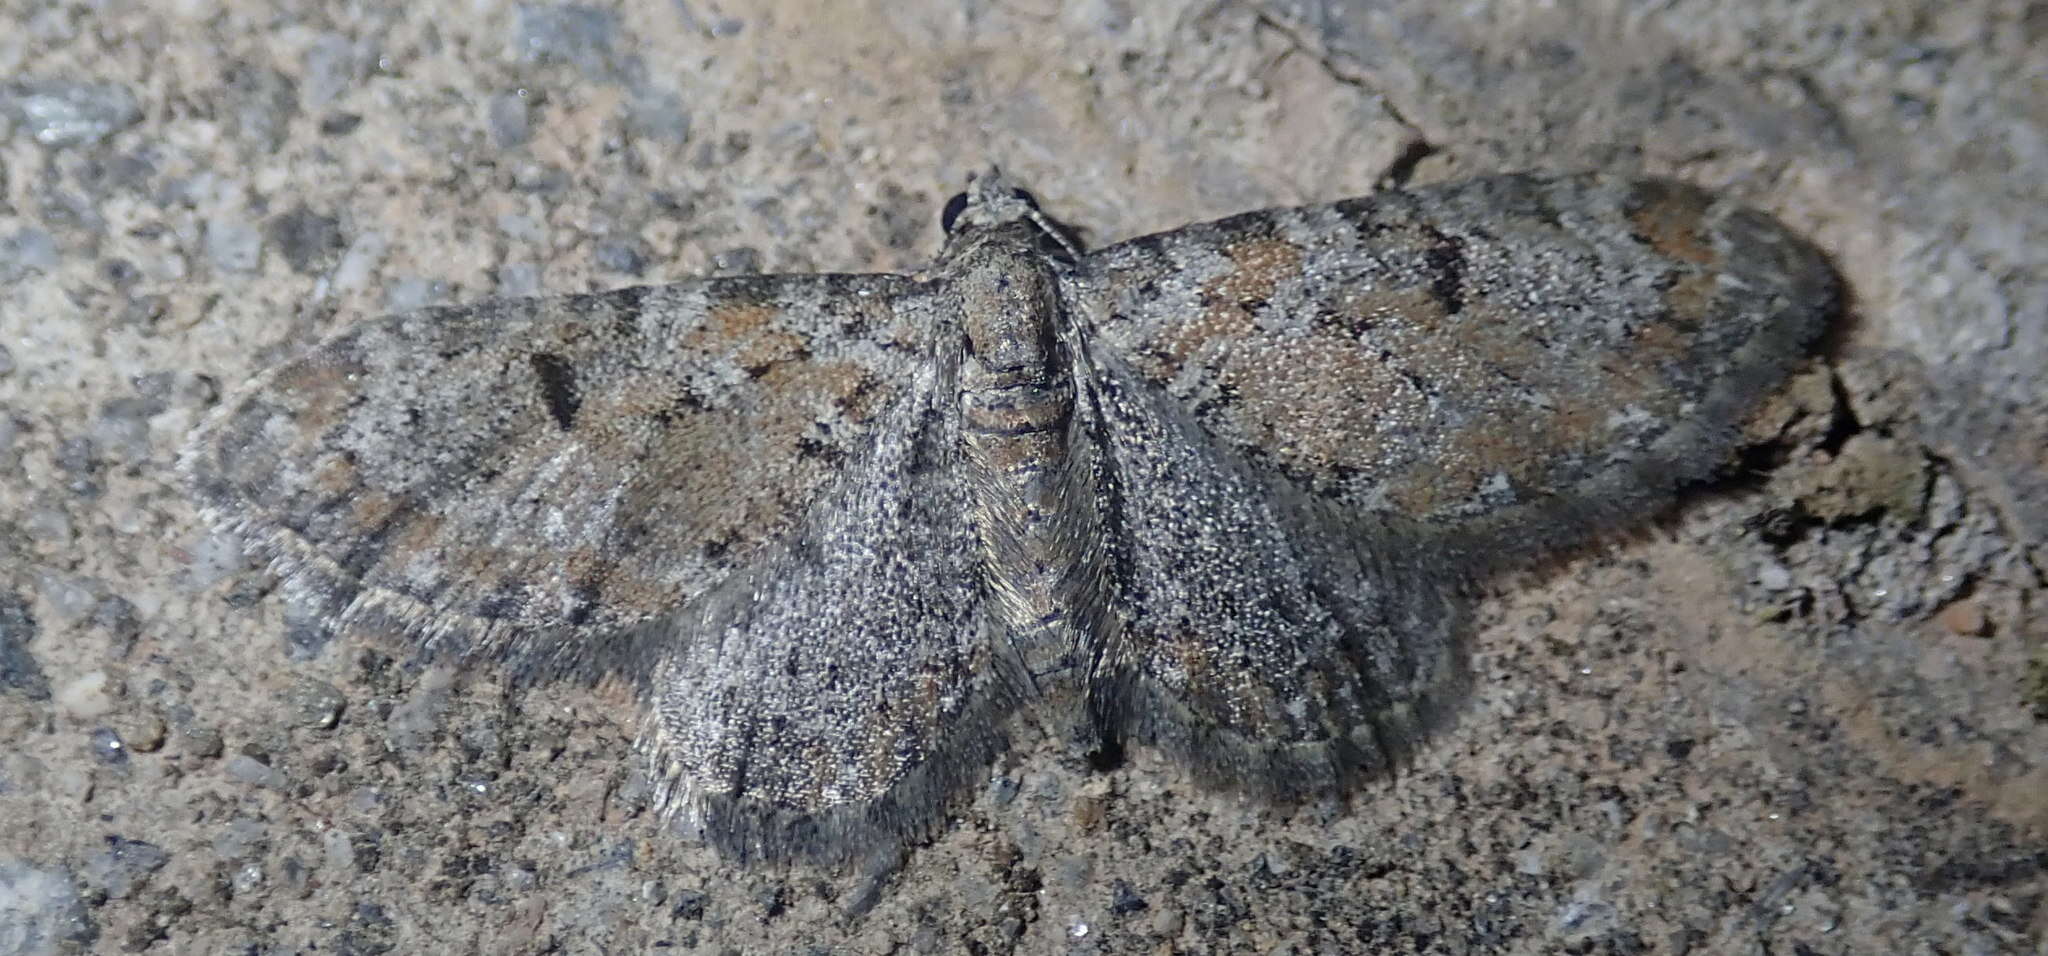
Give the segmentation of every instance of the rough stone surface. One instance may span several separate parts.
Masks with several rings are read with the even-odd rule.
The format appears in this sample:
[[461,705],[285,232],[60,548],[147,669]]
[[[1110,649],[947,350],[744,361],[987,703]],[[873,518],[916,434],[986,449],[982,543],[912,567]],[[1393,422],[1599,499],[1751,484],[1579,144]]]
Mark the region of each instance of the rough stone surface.
[[[2039,612],[2048,521],[2048,411],[2037,382],[2048,344],[2048,20],[2021,3],[1578,4],[1568,16],[1512,3],[1029,4],[809,3],[344,7],[225,4],[203,16],[154,7],[1,3],[0,112],[0,251],[0,466],[0,594],[15,604],[0,695],[0,952],[473,951],[494,939],[521,951],[846,952],[2048,952],[2048,653]],[[914,268],[935,244],[939,205],[993,160],[1096,243],[1245,209],[1510,168],[1636,167],[1734,191],[1790,221],[1833,255],[1855,298],[1819,362],[1752,424],[1753,450],[1661,525],[1500,588],[1473,643],[1480,682],[1463,718],[1401,776],[1340,804],[1279,809],[1206,792],[1142,749],[1109,770],[1065,762],[1054,746],[1018,752],[935,843],[842,871],[732,866],[653,823],[632,759],[633,704],[618,688],[506,691],[494,675],[416,669],[365,633],[323,641],[203,533],[168,468],[185,432],[218,392],[348,317],[420,303],[729,271]],[[102,760],[100,729],[124,743],[126,760]]]

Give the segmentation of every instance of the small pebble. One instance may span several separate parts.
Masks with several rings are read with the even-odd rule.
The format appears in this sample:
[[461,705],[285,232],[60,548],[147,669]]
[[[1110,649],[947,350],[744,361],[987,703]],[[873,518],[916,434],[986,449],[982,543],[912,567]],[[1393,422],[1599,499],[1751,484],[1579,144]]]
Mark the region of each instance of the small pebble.
[[263,822],[245,817],[238,817],[228,822],[213,838],[212,847],[217,856],[225,860],[241,859],[254,855],[268,840]]
[[[0,237],[0,282],[15,282],[31,273],[51,273],[61,263],[61,257],[53,237],[43,229],[27,228],[10,235]],[[8,370],[12,371],[12,358],[7,363]]]
[[91,733],[91,748],[95,757],[103,763],[113,766],[125,764],[128,760],[128,749],[118,734],[111,729],[102,727],[94,729]]
[[106,848],[87,857],[80,873],[88,884],[99,888],[111,898],[119,899],[129,897],[153,873],[165,866],[170,855],[159,847],[147,842],[110,835],[106,839]]
[[1937,618],[1942,625],[1953,634],[1960,636],[1983,637],[1991,633],[1990,621],[1979,604],[1971,600],[1961,600],[1948,605],[1938,613]]
[[1108,797],[1097,794],[1088,794],[1076,799],[1073,807],[1072,818],[1076,827],[1085,832],[1097,830],[1104,824],[1108,811]]
[[1112,897],[1109,909],[1113,916],[1126,916],[1149,909],[1149,903],[1124,879],[1114,879],[1112,883]]
[[327,683],[309,678],[302,678],[295,683],[287,694],[287,704],[295,726],[329,730],[338,723],[346,707],[346,699],[342,692]]
[[232,273],[254,273],[260,265],[264,237],[255,225],[244,221],[221,218],[206,223],[204,242],[208,256],[219,270]]
[[154,753],[161,749],[165,743],[167,730],[164,720],[153,714],[137,715],[117,722],[116,729],[131,752]]
[[47,146],[64,147],[95,143],[141,119],[142,113],[136,96],[127,87],[112,83],[88,83],[78,84],[44,83],[18,96],[14,105],[24,126],[36,141]]
[[224,751],[224,741],[219,731],[211,728],[187,728],[181,732],[182,746],[184,753],[203,759],[212,759],[220,757]]
[[230,776],[251,785],[273,789],[281,789],[286,783],[284,775],[274,768],[246,754],[238,754],[226,762],[225,769]]
[[56,690],[55,701],[60,710],[72,717],[82,719],[98,718],[111,712],[115,705],[115,686],[105,671],[94,670],[81,675]]

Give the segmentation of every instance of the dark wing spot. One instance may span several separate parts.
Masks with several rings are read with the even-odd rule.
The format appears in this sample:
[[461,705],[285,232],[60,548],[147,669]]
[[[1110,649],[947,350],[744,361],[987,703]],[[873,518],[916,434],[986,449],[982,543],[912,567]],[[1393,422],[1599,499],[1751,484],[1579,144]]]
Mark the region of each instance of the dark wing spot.
[[611,549],[619,556],[631,556],[641,551],[653,538],[653,529],[646,521],[634,520],[623,525],[613,534],[609,543]]
[[601,580],[595,577],[589,577],[576,583],[572,589],[571,598],[573,602],[566,616],[567,622],[572,626],[581,626],[589,622],[599,606],[603,596]]
[[640,319],[646,307],[645,303],[654,288],[646,286],[637,286],[615,290],[606,294],[612,308],[610,317],[613,330],[619,335],[629,338],[637,337],[640,332]]
[[839,326],[840,334],[849,339],[865,339],[871,335],[875,327],[872,314],[866,310],[856,309]]
[[1431,293],[1448,314],[1458,314],[1465,306],[1465,285],[1467,266],[1462,239],[1431,228],[1431,243],[1425,253],[1425,261],[1429,269]]
[[1409,384],[1419,395],[1432,397],[1438,394],[1437,389],[1424,377],[1411,370],[1398,361],[1392,351],[1382,348],[1379,353],[1380,363]]
[[806,362],[812,358],[811,350],[804,348],[797,348],[787,355],[779,355],[751,365],[744,366],[743,370],[753,379],[759,379],[764,377],[779,365],[789,362]]
[[537,353],[529,357],[529,361],[539,381],[543,400],[551,416],[562,431],[571,430],[580,407],[580,396],[574,369],[559,356],[549,353]]
[[1326,306],[1319,306],[1312,319],[1312,327],[1316,332],[1336,335],[1348,340],[1355,340],[1376,327],[1379,323],[1373,315],[1362,313],[1343,313]]
[[877,389],[880,383],[871,376],[862,376],[847,393],[837,396],[832,400],[836,409],[844,410],[864,406],[867,400]]
[[722,560],[731,550],[733,546],[738,540],[737,532],[729,532],[721,538],[707,540],[702,548],[702,555],[706,560],[716,562]]
[[709,404],[686,379],[678,387],[668,407],[654,412],[651,416],[656,423],[665,427],[673,425],[680,418],[704,412],[709,410]]
[[1198,402],[1193,410],[1196,418],[1202,421],[1211,421],[1216,414],[1236,406],[1241,401],[1239,391],[1235,384],[1227,381],[1218,381],[1215,387],[1215,394]]
[[806,436],[799,439],[796,446],[799,458],[807,460],[820,460],[836,465],[843,461],[846,456],[844,451],[838,447],[812,437]]
[[506,577],[497,582],[491,592],[479,600],[476,607],[476,617],[492,620],[500,620],[515,617],[526,604],[526,588],[524,582],[514,577]]

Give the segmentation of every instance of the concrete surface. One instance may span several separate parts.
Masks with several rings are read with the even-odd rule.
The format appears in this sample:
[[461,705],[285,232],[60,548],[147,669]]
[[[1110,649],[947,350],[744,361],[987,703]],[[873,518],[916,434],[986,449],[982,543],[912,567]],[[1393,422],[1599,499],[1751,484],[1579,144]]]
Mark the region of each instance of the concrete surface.
[[[2048,657],[2040,609],[2048,515],[2048,406],[2038,385],[2048,325],[2048,9],[2037,3],[1587,3],[1571,11],[1509,3],[878,2],[571,6],[0,3],[0,952],[773,952],[2048,953]],[[223,388],[349,317],[440,301],[619,285],[713,272],[916,267],[937,246],[937,210],[970,170],[992,160],[1034,186],[1047,208],[1099,243],[1247,208],[1500,169],[1645,168],[1736,191],[1798,226],[1834,255],[1856,298],[1823,356],[1760,416],[1740,467],[1663,522],[1536,577],[1503,583],[1473,647],[1480,681],[1466,716],[1406,774],[1339,806],[1275,809],[1207,793],[1144,751],[1108,772],[1067,764],[1052,746],[1017,752],[938,842],[851,872],[730,865],[654,824],[630,756],[636,708],[616,690],[507,690],[495,676],[404,668],[389,650],[296,617],[224,542],[202,534],[168,469],[185,432]]]

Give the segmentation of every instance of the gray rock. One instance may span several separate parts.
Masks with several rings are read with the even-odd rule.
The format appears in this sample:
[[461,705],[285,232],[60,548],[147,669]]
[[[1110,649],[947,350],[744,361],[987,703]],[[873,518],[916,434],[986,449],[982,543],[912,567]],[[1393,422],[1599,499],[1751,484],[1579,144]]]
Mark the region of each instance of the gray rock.
[[108,593],[101,596],[95,603],[89,619],[91,626],[105,632],[109,638],[109,647],[115,656],[125,656],[139,636],[141,627],[135,606],[127,599],[117,594]]
[[167,852],[151,843],[109,835],[106,839],[106,848],[87,857],[81,868],[80,876],[86,885],[96,888],[112,899],[128,898],[154,873],[166,865],[170,858]]
[[332,283],[338,290],[353,290],[365,287],[382,259],[388,247],[388,241],[382,233],[372,231],[358,234],[349,245],[332,275]]
[[641,276],[647,264],[647,255],[638,240],[609,240],[599,243],[594,252],[594,260],[602,268],[631,276]]
[[220,757],[224,751],[224,741],[220,732],[216,729],[205,727],[187,727],[180,731],[181,748],[184,753],[203,759],[212,759]]
[[486,102],[485,121],[494,145],[502,149],[515,147],[525,144],[530,134],[528,95],[524,90],[493,95]]
[[57,468],[69,476],[68,490],[82,497],[96,497],[100,490],[96,477],[103,466],[97,443],[88,435],[71,435],[59,441],[53,461]]
[[63,508],[54,504],[43,504],[30,507],[21,519],[20,528],[31,541],[46,547],[59,547],[72,541],[75,536],[75,527],[67,511]]
[[345,695],[331,684],[309,678],[301,678],[295,682],[286,697],[286,704],[295,726],[319,729],[331,729],[338,723],[347,703]]
[[0,91],[0,99],[36,141],[47,146],[66,147],[97,143],[142,119],[142,112],[136,96],[128,87],[114,83],[73,83],[39,82]]
[[217,269],[231,273],[254,273],[260,265],[262,248],[262,235],[256,227],[241,219],[217,218],[205,223],[204,244],[207,255]]
[[296,81],[290,76],[267,66],[235,62],[226,69],[229,98],[235,109],[229,114],[232,133],[240,140],[259,147],[265,152],[274,152],[282,145],[292,119],[299,110],[299,99]]
[[449,285],[444,281],[426,277],[409,277],[395,280],[388,284],[384,299],[384,308],[391,312],[406,312],[447,301],[451,292]]
[[542,290],[541,281],[542,273],[538,266],[529,262],[509,262],[499,266],[496,271],[497,283],[496,294],[506,297],[529,297],[539,294]]
[[330,33],[321,35],[308,46],[304,59],[305,69],[300,79],[300,91],[307,108],[317,110],[325,108],[341,97],[356,81],[361,69],[361,60],[354,45],[345,37]]
[[150,419],[165,410],[165,403],[159,399],[136,396],[128,396],[109,400],[102,404],[94,425],[93,439],[108,457],[122,464],[136,464],[147,460],[150,453]]
[[386,738],[394,748],[404,750],[416,750],[430,743],[438,731],[449,702],[452,675],[441,669],[433,669],[422,676],[409,697],[391,710],[386,723]]
[[212,839],[212,848],[217,856],[223,860],[242,860],[261,852],[267,847],[269,840],[266,826],[259,820],[246,817],[237,817],[230,820]]
[[360,113],[334,113],[322,118],[319,125],[321,133],[328,136],[344,136],[353,132],[362,125],[363,118]]
[[38,591],[62,620],[73,621],[81,619],[95,607],[104,588],[95,579],[42,568],[37,575]]
[[237,754],[226,762],[224,769],[228,775],[250,785],[272,789],[281,789],[286,785],[287,779],[281,771],[247,754]]
[[111,729],[102,727],[94,729],[90,736],[90,746],[95,757],[103,764],[113,767],[125,766],[129,759],[128,748],[119,735]]
[[497,217],[496,224],[499,231],[509,240],[522,243],[538,243],[544,241],[548,234],[545,224],[532,216],[515,213],[506,213]]
[[514,42],[518,57],[529,62],[569,64],[594,77],[609,78],[617,76],[622,66],[614,60],[616,42],[620,28],[620,17],[615,11],[579,4],[523,5],[517,11]]
[[760,252],[751,246],[741,246],[728,249],[713,255],[713,267],[716,272],[727,274],[745,274],[758,271],[760,267]]
[[679,95],[673,92],[658,90],[638,90],[628,106],[627,126],[637,134],[673,146],[681,146],[688,143],[692,130],[692,116]]
[[[11,235],[0,238],[0,283],[16,282],[32,273],[49,273],[59,265],[60,258],[54,239],[49,232],[35,227],[24,227]],[[7,370],[12,370],[12,359],[9,357]]]
[[265,236],[270,246],[278,251],[295,272],[308,275],[324,267],[347,246],[336,217],[317,214],[302,204],[272,219],[265,225]]
[[0,860],[0,956],[52,956],[59,953],[79,951],[97,941],[98,929],[86,910],[69,873],[61,868],[40,868],[20,859]]
[[1133,889],[1129,883],[1122,879],[1114,879],[1112,883],[1109,910],[1111,914],[1119,917],[1134,914],[1149,909],[1149,903]]
[[50,689],[47,678],[29,647],[37,636],[37,625],[26,600],[17,594],[0,592],[0,692],[19,693],[34,701],[50,699]]

